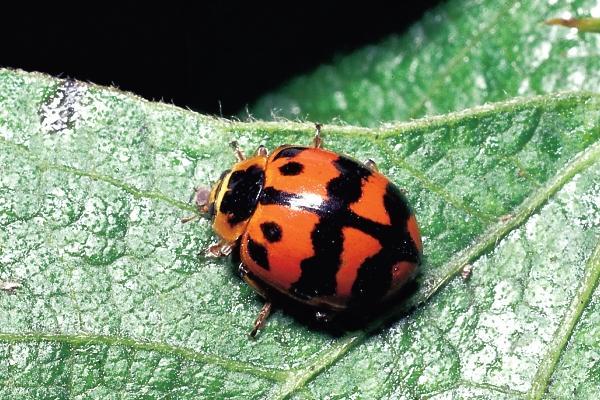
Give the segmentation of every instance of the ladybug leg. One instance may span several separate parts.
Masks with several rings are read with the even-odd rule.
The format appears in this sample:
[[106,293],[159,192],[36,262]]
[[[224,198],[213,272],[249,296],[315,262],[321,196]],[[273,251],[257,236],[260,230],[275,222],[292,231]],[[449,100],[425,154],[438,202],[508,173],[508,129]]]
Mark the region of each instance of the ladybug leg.
[[186,217],[181,218],[180,220],[182,224],[185,223],[187,223],[199,218],[200,218],[200,216],[196,214],[194,215],[190,215]]
[[234,151],[234,155],[235,155],[238,162],[244,161],[246,158],[244,154],[240,148],[238,142],[234,140],[230,144]]
[[209,247],[207,251],[208,255],[216,257],[228,256],[232,251],[235,244],[235,242],[233,243],[229,243],[225,241],[222,240],[217,243],[210,246]]
[[313,138],[313,147],[318,148],[322,148],[323,146],[323,140],[321,136],[321,131],[322,125],[316,122],[315,127],[315,134]]
[[262,157],[266,157],[268,156],[268,152],[267,148],[263,145],[260,145],[257,149],[255,155],[258,156]]
[[249,333],[250,337],[254,338],[259,330],[264,327],[266,320],[271,313],[272,303],[267,301],[263,306],[256,319],[253,328],[251,332]]
[[240,263],[239,268],[239,273],[243,280],[251,287],[262,297],[266,300],[254,323],[252,331],[249,333],[250,337],[254,338],[259,330],[263,328],[271,312],[272,308],[272,303],[269,299],[265,291],[258,282],[252,279],[250,271],[247,268],[243,263]]
[[193,192],[188,201],[190,204],[193,200],[200,214],[197,214],[181,218],[181,223],[186,223],[201,217],[202,215],[208,213],[208,201],[210,194],[210,190],[206,188],[199,188],[195,187]]
[[368,159],[368,160],[364,162],[364,165],[370,170],[374,172],[378,172],[378,169],[376,163],[372,159]]

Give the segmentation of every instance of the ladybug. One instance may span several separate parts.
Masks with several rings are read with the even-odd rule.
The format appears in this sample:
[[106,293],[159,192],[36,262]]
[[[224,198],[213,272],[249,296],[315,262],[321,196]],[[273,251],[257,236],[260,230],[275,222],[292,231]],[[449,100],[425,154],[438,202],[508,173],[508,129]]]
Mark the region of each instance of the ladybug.
[[232,143],[238,162],[222,174],[212,190],[202,189],[195,191],[195,201],[201,214],[211,219],[213,228],[221,241],[209,247],[209,255],[228,256],[234,251],[240,261],[239,270],[241,278],[266,300],[250,334],[253,338],[270,313],[273,299],[288,299],[314,310],[317,317],[330,316],[367,305],[378,305],[400,293],[403,286],[416,275],[422,252],[422,242],[416,218],[402,192],[387,178],[378,171],[374,162],[370,160],[364,163],[322,148],[321,127],[318,123],[312,147],[289,145],[280,146],[269,155],[266,147],[260,146],[253,157],[246,158],[236,143]]

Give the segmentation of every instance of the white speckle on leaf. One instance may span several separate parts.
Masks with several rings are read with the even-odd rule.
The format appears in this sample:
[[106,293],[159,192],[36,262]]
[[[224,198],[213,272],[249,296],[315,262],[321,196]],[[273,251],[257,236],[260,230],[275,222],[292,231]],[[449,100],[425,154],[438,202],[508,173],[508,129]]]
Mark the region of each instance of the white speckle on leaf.
[[41,128],[44,133],[54,133],[62,131],[70,127],[69,125],[79,118],[80,114],[80,108],[79,104],[82,97],[87,91],[87,87],[72,80],[66,80],[60,85],[52,98],[41,106]]
[[591,7],[589,11],[591,17],[597,18],[600,17],[600,1],[598,1],[595,6]]
[[526,224],[525,227],[525,235],[527,240],[533,240],[535,239],[536,229],[538,225],[539,215],[540,214],[537,214],[532,216]]
[[136,206],[136,207],[133,208],[130,213],[129,218],[131,222],[136,222],[139,220],[140,212],[140,208]]
[[5,188],[18,188],[20,177],[18,173],[3,173],[1,174],[0,175],[0,187]]
[[571,12],[564,10],[566,11],[562,11],[557,17],[559,18],[566,19],[571,19],[573,17]]
[[491,307],[491,310],[500,310],[505,309],[519,299],[519,290],[515,287],[513,282],[509,281],[500,281],[494,288],[494,300]]
[[411,62],[411,63],[408,69],[407,80],[410,82],[415,82],[416,80],[416,72],[418,71],[419,65],[419,60],[415,57]]
[[138,287],[137,281],[133,280],[127,280],[123,285],[124,287],[133,291],[136,291]]
[[567,57],[570,58],[576,58],[588,56],[589,54],[586,47],[579,47],[576,46],[569,48],[566,53]]
[[585,73],[580,70],[578,70],[569,75],[568,80],[571,84],[578,87],[582,85],[585,80]]
[[485,78],[481,75],[477,75],[474,80],[476,85],[478,89],[482,90],[486,90],[487,88],[487,84]]
[[130,160],[130,155],[128,154],[126,154],[125,149],[120,149],[120,150],[117,154],[117,159],[122,162],[126,162]]
[[27,362],[29,355],[30,348],[25,344],[16,344],[12,346],[11,357],[7,361],[8,366],[16,366],[20,369],[26,368]]
[[543,41],[538,46],[533,49],[531,57],[531,64],[533,68],[539,67],[543,62],[549,58],[550,53],[552,46],[551,42]]
[[523,95],[527,93],[528,92],[530,87],[530,83],[529,78],[526,78],[521,81],[521,82],[518,89],[518,93],[519,95]]
[[486,344],[480,349],[474,352],[465,353],[461,358],[463,364],[461,369],[464,373],[465,378],[475,382],[483,382],[487,373],[488,366],[492,364],[497,358],[496,350],[490,345]]
[[499,148],[499,144],[497,136],[491,135],[486,138],[484,142],[481,150],[483,151],[491,149],[495,149]]
[[346,110],[347,108],[347,102],[344,93],[341,91],[337,91],[334,93],[334,97],[336,104],[337,108],[341,110]]
[[[14,132],[8,129],[2,125],[0,125],[0,137],[2,137],[7,140],[12,140],[14,135]],[[1,118],[1,114],[0,116]]]

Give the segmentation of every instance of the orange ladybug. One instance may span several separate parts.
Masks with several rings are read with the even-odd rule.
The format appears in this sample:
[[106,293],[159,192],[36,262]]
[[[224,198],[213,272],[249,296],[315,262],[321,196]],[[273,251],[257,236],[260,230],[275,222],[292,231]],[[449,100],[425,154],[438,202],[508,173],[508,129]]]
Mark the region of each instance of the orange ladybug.
[[401,191],[376,169],[375,163],[370,160],[363,164],[346,156],[323,149],[319,124],[311,147],[283,145],[269,155],[264,145],[259,147],[254,157],[246,158],[234,142],[234,147],[238,162],[229,170],[225,171],[211,190],[197,190],[195,197],[199,211],[211,218],[214,230],[221,240],[208,249],[214,256],[226,256],[235,250],[241,262],[239,268],[242,278],[266,300],[250,334],[254,337],[269,315],[273,298],[291,299],[315,310],[318,314],[343,312],[360,306],[380,304],[400,292],[403,285],[416,275],[422,252],[421,237],[415,216]]

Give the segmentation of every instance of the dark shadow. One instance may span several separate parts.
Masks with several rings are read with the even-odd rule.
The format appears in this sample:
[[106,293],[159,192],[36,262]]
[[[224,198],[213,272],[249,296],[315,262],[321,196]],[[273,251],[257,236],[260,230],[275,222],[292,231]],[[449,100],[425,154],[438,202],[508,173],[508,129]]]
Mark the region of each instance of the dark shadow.
[[441,0],[425,0],[417,2],[402,2],[396,5],[328,2],[276,3],[222,1],[218,2],[188,2],[175,0],[168,3],[145,3],[143,7],[133,2],[124,2],[115,7],[103,3],[90,7],[66,5],[59,2],[41,2],[34,7],[27,3],[12,2],[0,27],[0,33],[4,38],[0,55],[0,65],[47,73],[105,85],[114,85],[149,99],[161,99],[208,114],[234,115],[261,96],[274,90],[293,77],[311,72],[320,65],[331,63],[336,57],[379,42],[393,34],[401,34],[428,10],[438,4]]

